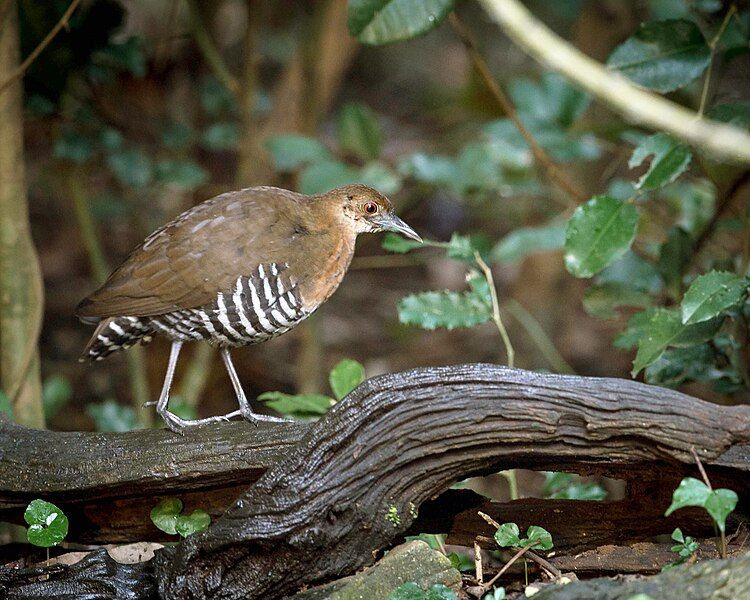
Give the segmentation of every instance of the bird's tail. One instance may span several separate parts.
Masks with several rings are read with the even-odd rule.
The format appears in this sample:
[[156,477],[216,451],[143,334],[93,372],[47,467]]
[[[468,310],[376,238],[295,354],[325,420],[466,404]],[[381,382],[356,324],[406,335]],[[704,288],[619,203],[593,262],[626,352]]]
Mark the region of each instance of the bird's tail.
[[148,319],[128,316],[105,318],[99,321],[97,327],[85,348],[80,360],[82,362],[89,360],[102,360],[112,353],[122,349],[126,349],[139,342],[148,343],[152,340],[153,329]]

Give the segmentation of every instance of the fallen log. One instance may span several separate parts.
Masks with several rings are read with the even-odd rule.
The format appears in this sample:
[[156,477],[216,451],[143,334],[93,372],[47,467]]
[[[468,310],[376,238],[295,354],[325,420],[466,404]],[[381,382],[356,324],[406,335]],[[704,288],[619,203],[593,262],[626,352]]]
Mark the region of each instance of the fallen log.
[[[746,497],[750,481],[750,407],[721,407],[672,391],[631,381],[537,374],[487,364],[413,370],[366,381],[303,434],[206,532],[189,537],[176,547],[161,550],[151,563],[161,597],[178,598],[275,598],[295,591],[303,585],[339,577],[372,563],[380,550],[407,531],[417,517],[420,506],[458,480],[510,468],[562,470],[620,478],[629,482],[629,495],[663,488],[665,483],[696,472],[690,448],[696,448],[715,486],[728,485]],[[206,435],[221,431],[224,445],[233,434],[245,439],[247,426],[206,427]],[[180,461],[180,477],[192,469]],[[199,467],[186,480],[200,478]],[[110,472],[108,486],[117,484]],[[141,464],[145,476],[150,465]]]

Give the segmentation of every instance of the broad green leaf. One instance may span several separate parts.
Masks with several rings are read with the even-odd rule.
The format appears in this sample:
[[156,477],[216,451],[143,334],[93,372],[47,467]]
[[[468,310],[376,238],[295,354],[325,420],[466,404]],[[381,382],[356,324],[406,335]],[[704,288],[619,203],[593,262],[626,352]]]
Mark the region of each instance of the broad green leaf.
[[686,85],[701,75],[710,63],[710,50],[702,33],[695,23],[687,20],[674,19],[670,20],[649,22],[642,25],[636,33],[614,50],[607,62],[608,67],[621,73],[642,86],[663,93],[673,91]]
[[204,146],[212,150],[220,151],[225,150],[233,150],[238,146],[240,139],[239,128],[236,122],[219,122],[211,125],[202,133],[202,142]]
[[715,521],[721,532],[725,531],[727,517],[735,508],[738,502],[738,495],[732,490],[722,488],[714,490],[710,493],[704,505],[705,509]]
[[447,557],[450,561],[452,566],[456,569],[461,572],[471,572],[475,570],[475,565],[474,561],[465,554],[461,553],[452,552],[447,555]]
[[680,180],[662,189],[659,194],[659,199],[667,202],[678,214],[675,225],[690,234],[693,238],[698,237],[709,223],[715,213],[716,195],[716,188],[711,182],[705,179]]
[[565,128],[569,127],[583,114],[590,102],[588,95],[571,85],[567,79],[555,73],[548,72],[543,74],[539,83],[523,78],[514,79],[509,86],[509,93],[519,113],[534,118],[539,121],[553,122]]
[[10,400],[6,394],[0,389],[0,414],[3,414],[7,416],[9,420],[14,420],[13,408],[11,404]]
[[406,253],[416,248],[424,247],[425,244],[404,237],[398,234],[391,232],[387,232],[383,238],[382,244],[382,248],[390,252],[401,254]]
[[438,583],[431,586],[426,595],[426,600],[458,600],[455,592],[443,584]]
[[643,140],[634,150],[628,164],[631,169],[640,166],[648,156],[653,156],[647,172],[638,181],[636,187],[643,190],[653,190],[672,182],[687,169],[692,157],[690,148],[664,133],[657,133]]
[[669,516],[674,511],[684,507],[692,506],[703,507],[708,499],[711,491],[705,483],[697,479],[691,477],[687,477],[682,479],[678,487],[674,490],[673,495],[672,502],[665,513],[665,516]]
[[634,288],[627,284],[615,282],[590,286],[584,293],[583,304],[585,311],[592,316],[602,319],[613,319],[619,317],[619,312],[615,309],[625,306],[645,308],[651,304],[651,296],[647,292]]
[[475,252],[479,252],[483,257],[489,251],[489,242],[487,238],[481,234],[463,235],[457,233],[453,233],[447,247],[447,256],[453,259],[474,264],[476,260],[475,256]]
[[631,373],[634,376],[644,368],[657,360],[669,346],[687,346],[704,342],[713,337],[720,327],[723,319],[719,318],[713,319],[692,325],[683,324],[678,311],[662,308],[656,308],[647,310],[648,317],[638,342],[638,349]]
[[153,180],[153,165],[149,156],[139,150],[131,149],[124,149],[115,153],[109,154],[106,159],[107,165],[122,185],[128,187],[141,188],[146,186]]
[[393,194],[400,190],[402,185],[402,180],[400,176],[385,165],[379,162],[370,162],[361,169],[360,176],[360,181],[369,186],[388,196]]
[[582,500],[598,501],[606,499],[607,493],[601,486],[593,482],[582,482],[579,477],[569,473],[559,472],[548,472],[544,474],[546,479],[543,490],[543,494],[544,498],[559,499]]
[[682,286],[683,276],[690,263],[693,255],[693,240],[687,232],[678,227],[674,227],[669,230],[667,241],[661,246],[657,266],[667,288],[674,299],[679,299],[682,292]]
[[425,292],[407,296],[400,301],[398,305],[399,318],[402,323],[407,324],[417,325],[425,329],[433,329],[440,327],[451,329],[462,327],[470,327],[484,323],[491,318],[491,307],[485,300],[472,293],[448,291],[442,292]]
[[472,142],[464,146],[459,153],[456,163],[458,168],[459,178],[452,183],[452,187],[464,193],[475,191],[490,190],[496,190],[503,182],[503,173],[500,164],[494,157],[487,144],[477,143]]
[[533,525],[527,529],[526,536],[526,540],[521,541],[524,546],[530,542],[535,541],[536,543],[530,548],[541,550],[550,550],[553,546],[552,534],[545,529],[539,526]]
[[426,33],[438,26],[453,8],[455,0],[348,0],[348,27],[351,34],[364,44],[375,45],[385,44],[410,39]]
[[682,322],[689,325],[709,320],[719,315],[724,311],[740,304],[747,294],[749,282],[747,278],[741,277],[729,272],[712,271],[695,279],[685,294],[681,304]]
[[494,587],[492,591],[487,593],[483,596],[482,600],[505,600],[506,596],[505,587]]
[[45,418],[52,418],[69,402],[72,396],[72,388],[67,378],[59,375],[54,375],[44,381],[42,392],[42,399]]
[[583,205],[577,208],[567,225],[565,247],[565,266],[570,273],[578,277],[586,278],[592,276],[624,254],[630,247],[635,236],[639,217],[634,205],[606,196],[596,196]]
[[24,513],[24,520],[29,526],[27,533],[27,539],[31,544],[42,547],[49,547],[57,545],[64,539],[68,532],[69,523],[67,518],[61,509],[55,505],[40,499],[35,499],[29,503]]
[[383,140],[383,134],[374,112],[366,106],[360,103],[350,103],[343,106],[337,116],[337,129],[339,145],[342,150],[350,151],[362,160],[373,160],[379,157]]
[[228,114],[233,114],[238,112],[235,97],[219,80],[212,76],[208,76],[201,79],[198,92],[201,105],[206,114],[213,118]]
[[168,534],[173,535],[177,534],[176,527],[176,522],[177,516],[181,513],[183,506],[182,501],[174,497],[168,497],[161,500],[150,512],[150,517],[155,526],[162,531]]
[[712,107],[706,112],[707,116],[713,119],[747,129],[750,129],[750,101],[742,101],[740,102],[721,104]]
[[505,236],[491,251],[490,258],[492,262],[509,263],[515,263],[533,253],[544,251],[558,250],[564,248],[566,226],[562,224],[549,224],[549,225],[516,229]]
[[644,260],[629,249],[623,256],[601,272],[597,278],[597,283],[621,283],[641,290],[650,292],[654,294],[659,292],[662,287],[662,282],[657,270],[651,262]]
[[209,174],[200,164],[188,159],[162,159],[156,165],[156,175],[158,180],[162,183],[174,186],[188,191],[193,190],[204,183],[209,180]]
[[138,420],[132,407],[122,405],[112,399],[107,399],[101,403],[95,404],[88,404],[86,407],[87,414],[93,419],[96,431],[103,432],[122,432],[131,431],[140,428]]
[[387,600],[425,600],[426,596],[426,592],[415,582],[409,582],[404,584],[403,584],[391,592]]
[[265,147],[270,152],[276,169],[280,171],[291,171],[310,163],[332,160],[331,153],[322,143],[315,139],[293,134],[276,135],[265,142]]
[[501,525],[494,534],[495,542],[501,547],[517,547],[521,545],[519,526],[515,523],[509,522]]
[[335,402],[332,398],[321,394],[308,394],[292,395],[279,392],[266,392],[259,395],[258,399],[267,403],[267,405],[282,414],[304,419],[316,418],[326,413],[327,411]]
[[300,177],[299,187],[301,192],[305,194],[316,194],[323,193],[340,186],[359,182],[360,178],[357,172],[344,163],[332,160],[328,160],[314,163],[305,168]]
[[453,187],[460,178],[459,170],[455,161],[451,158],[438,155],[432,155],[420,153],[415,153],[400,161],[399,166],[399,172],[406,176],[412,177],[418,181],[433,184],[451,186]]
[[684,536],[680,528],[675,528],[671,536],[672,540],[676,541],[677,542],[684,543],[685,541]]
[[175,122],[166,127],[162,135],[162,142],[165,147],[174,150],[183,150],[187,148],[193,140],[194,132],[190,125],[180,122]]
[[674,348],[668,349],[653,363],[646,368],[644,378],[645,382],[672,388],[676,388],[686,382],[698,381],[715,384],[720,381],[725,382],[733,381],[733,374],[739,383],[739,375],[734,373],[731,365],[721,369],[716,366],[717,356],[715,350],[708,344],[704,343],[682,348]]
[[111,152],[115,151],[121,148],[124,142],[124,137],[118,130],[108,127],[100,131],[99,141],[106,151]]
[[349,359],[344,359],[332,368],[329,377],[329,383],[336,399],[341,400],[365,380],[365,371],[363,366],[355,360]]
[[632,349],[637,347],[639,342],[646,334],[651,319],[653,315],[653,309],[649,309],[636,313],[629,318],[626,329],[618,334],[613,341],[613,347],[626,350]]
[[210,515],[205,511],[201,509],[196,509],[189,515],[178,515],[175,520],[175,531],[184,538],[195,533],[207,530],[211,520]]

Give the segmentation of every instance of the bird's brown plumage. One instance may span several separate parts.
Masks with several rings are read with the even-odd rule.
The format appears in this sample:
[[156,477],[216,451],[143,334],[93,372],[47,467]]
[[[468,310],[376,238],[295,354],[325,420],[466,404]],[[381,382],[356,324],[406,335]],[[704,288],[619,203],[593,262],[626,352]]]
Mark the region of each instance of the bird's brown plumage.
[[81,318],[102,318],[126,315],[141,317],[160,315],[177,310],[205,306],[215,300],[217,293],[229,291],[239,275],[252,273],[259,265],[273,263],[290,265],[285,275],[296,280],[305,307],[313,310],[333,292],[340,282],[353,255],[356,232],[346,220],[339,217],[341,205],[330,195],[308,196],[272,187],[257,187],[220,195],[185,212],[147,238],[108,279],[102,287],[83,300],[76,310]]

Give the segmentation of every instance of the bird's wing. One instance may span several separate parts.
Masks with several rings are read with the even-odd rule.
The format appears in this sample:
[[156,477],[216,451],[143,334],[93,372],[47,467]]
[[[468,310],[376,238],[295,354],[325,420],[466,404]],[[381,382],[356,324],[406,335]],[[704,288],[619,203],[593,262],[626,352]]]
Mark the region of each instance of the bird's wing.
[[75,313],[80,317],[153,316],[177,310],[204,306],[215,300],[218,293],[231,289],[238,276],[251,274],[259,264],[276,262],[282,265],[294,245],[297,214],[307,212],[302,196],[274,188],[252,188],[217,196],[187,211],[149,236],[108,279],[103,286],[81,302]]

